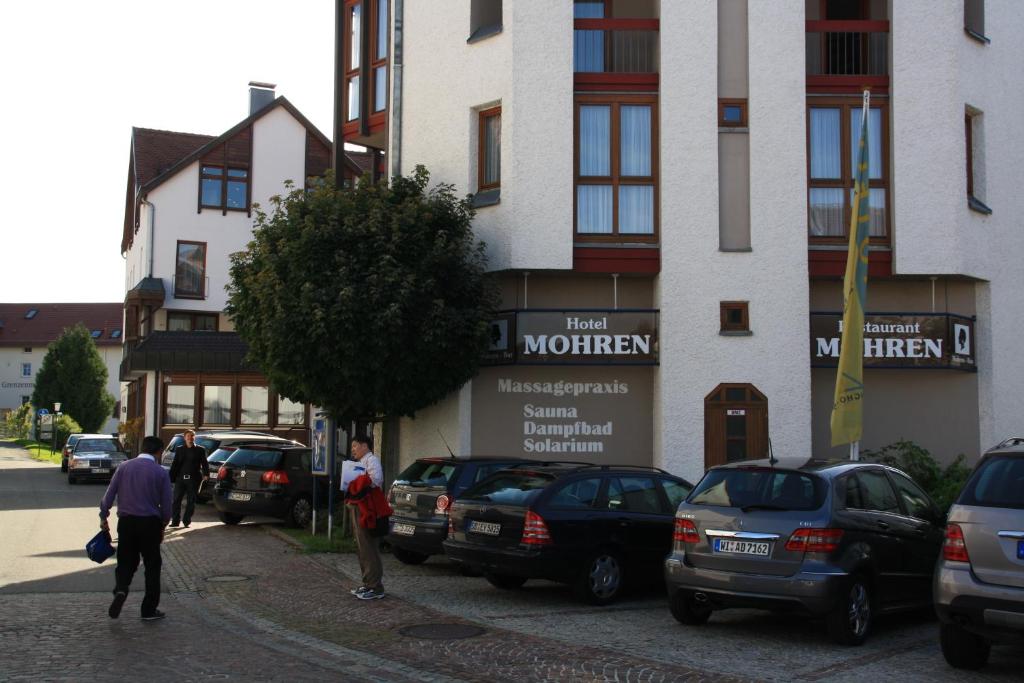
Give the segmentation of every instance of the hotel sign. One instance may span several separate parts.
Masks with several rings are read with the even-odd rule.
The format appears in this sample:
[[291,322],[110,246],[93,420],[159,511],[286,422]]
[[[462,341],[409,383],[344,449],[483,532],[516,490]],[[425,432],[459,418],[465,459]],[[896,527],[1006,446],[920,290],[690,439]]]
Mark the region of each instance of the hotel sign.
[[[889,314],[866,314],[864,326],[864,368],[931,368],[976,371],[974,318],[953,314],[893,313]],[[811,313],[811,367],[837,367],[842,329],[842,313]]]
[[658,361],[658,310],[586,310],[531,310],[506,313],[492,321],[491,348],[487,360],[488,364],[555,365],[656,365]]

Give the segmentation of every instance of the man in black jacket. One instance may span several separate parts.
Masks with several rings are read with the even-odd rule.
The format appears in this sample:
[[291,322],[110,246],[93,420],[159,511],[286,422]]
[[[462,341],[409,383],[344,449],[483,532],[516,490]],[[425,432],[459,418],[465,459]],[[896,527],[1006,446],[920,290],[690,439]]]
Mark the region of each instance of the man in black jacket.
[[[196,497],[200,483],[209,478],[209,468],[205,448],[195,445],[195,431],[187,430],[183,433],[185,445],[177,447],[170,471],[170,478],[174,486],[173,495],[171,527],[178,527],[180,518],[184,523],[184,527],[189,527],[195,506]],[[185,498],[185,509],[183,518],[179,517],[182,498]]]

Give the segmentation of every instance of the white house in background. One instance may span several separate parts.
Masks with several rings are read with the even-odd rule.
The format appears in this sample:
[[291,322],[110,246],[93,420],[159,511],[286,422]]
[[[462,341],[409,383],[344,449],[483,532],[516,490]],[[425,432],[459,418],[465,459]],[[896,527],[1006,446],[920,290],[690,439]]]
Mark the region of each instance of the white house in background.
[[475,228],[502,280],[505,314],[495,322],[494,365],[440,404],[390,425],[398,434],[400,465],[423,453],[445,453],[442,433],[459,453],[495,453],[657,465],[696,481],[707,465],[765,456],[770,436],[775,455],[843,457],[828,441],[842,275],[846,258],[853,150],[863,87],[870,87],[871,231],[866,370],[864,449],[912,439],[945,461],[962,452],[970,456],[1024,429],[1018,396],[1024,383],[1024,229],[1024,196],[1017,187],[1024,146],[1024,91],[1017,76],[1024,59],[1024,4],[1009,1],[803,0],[684,2],[673,0],[472,0],[444,3],[337,0],[336,140],[373,147],[394,174],[425,164],[433,179],[476,194]]
[[243,361],[246,349],[225,312],[230,254],[244,249],[251,238],[256,203],[268,207],[270,197],[284,193],[289,180],[301,189],[308,178],[322,176],[331,163],[331,142],[284,97],[275,98],[272,84],[250,83],[250,115],[222,135],[212,136],[133,128],[121,252],[125,256],[124,351],[120,371],[123,418],[145,417],[145,433],[158,433],[165,439],[186,427],[254,429],[308,441],[308,407],[278,396],[262,375]]
[[[81,323],[88,328],[108,373],[106,392],[116,398],[120,396],[119,368],[121,359],[122,305],[118,303],[0,303],[0,421],[10,411],[30,401],[34,390],[36,377],[50,344],[58,339],[65,329]],[[117,418],[119,407],[115,411],[100,430],[105,433],[116,432],[119,422]],[[54,406],[37,406],[52,411]]]

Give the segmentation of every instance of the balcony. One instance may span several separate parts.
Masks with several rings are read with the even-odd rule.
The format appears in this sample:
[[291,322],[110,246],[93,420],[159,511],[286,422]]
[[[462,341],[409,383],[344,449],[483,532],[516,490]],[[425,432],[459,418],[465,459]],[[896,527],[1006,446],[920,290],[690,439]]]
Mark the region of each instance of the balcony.
[[602,18],[588,19],[576,18],[574,22],[574,66],[576,90],[588,90],[611,86],[626,90],[652,91],[657,89],[659,66],[659,19],[606,19]]
[[889,87],[889,22],[881,20],[812,20],[806,22],[806,46],[807,86],[809,91],[837,93],[858,92],[865,87],[884,92]]

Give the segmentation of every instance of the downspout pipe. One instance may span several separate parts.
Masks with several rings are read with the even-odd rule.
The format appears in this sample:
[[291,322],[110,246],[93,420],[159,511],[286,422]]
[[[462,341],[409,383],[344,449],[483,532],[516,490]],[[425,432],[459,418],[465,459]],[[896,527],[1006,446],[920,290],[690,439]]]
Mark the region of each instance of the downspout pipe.
[[392,177],[401,175],[402,112],[403,68],[404,0],[394,0],[394,42],[392,71],[393,90],[391,106],[391,119],[392,127],[390,141],[391,173]]
[[147,277],[153,277],[154,267],[154,259],[153,252],[155,237],[155,206],[144,197],[140,197],[140,203],[148,207],[149,225],[149,229],[147,237],[147,246],[148,266]]

